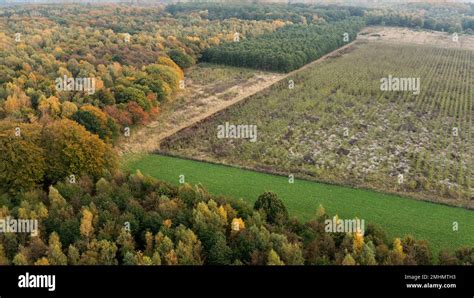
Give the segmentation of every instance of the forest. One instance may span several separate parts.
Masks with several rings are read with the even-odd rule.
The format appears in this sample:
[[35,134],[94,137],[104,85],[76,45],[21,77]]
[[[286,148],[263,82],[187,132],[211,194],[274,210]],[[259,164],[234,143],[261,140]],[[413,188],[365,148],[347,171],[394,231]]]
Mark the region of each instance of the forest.
[[356,17],[345,20],[329,24],[313,25],[288,25],[274,32],[259,36],[253,39],[236,42],[230,42],[224,43],[217,47],[212,47],[204,51],[202,58],[203,61],[230,65],[235,66],[255,68],[272,71],[289,72],[309,63],[351,41],[356,38],[358,32],[364,25],[363,19]]
[[[91,7],[80,5],[68,5],[51,8],[39,5],[25,8],[17,6],[3,8],[0,12],[2,16],[0,39],[2,50],[0,54],[0,119],[22,123],[38,123],[43,124],[62,119],[72,119],[108,143],[112,143],[129,128],[145,124],[159,114],[161,104],[172,100],[185,79],[183,70],[195,64],[202,50],[210,45],[233,39],[233,30],[237,30],[247,37],[273,31],[283,25],[273,21],[236,21],[223,20],[209,21],[192,14],[173,19],[162,7],[147,8],[120,6]],[[58,90],[55,83],[57,78],[92,78],[96,81],[93,94],[77,91]]]
[[449,4],[443,3],[411,3],[409,4],[396,6],[388,9],[372,9],[366,14],[367,20],[367,25],[397,26],[440,31],[452,33],[461,33],[474,34],[474,4],[457,4],[453,3]]
[[[244,202],[208,193],[203,186],[182,185],[177,187],[141,174],[121,171],[121,156],[116,147],[127,135],[157,119],[167,104],[172,103],[184,88],[190,70],[202,61],[279,72],[295,70],[352,41],[363,26],[375,24],[415,27],[444,31],[470,33],[473,28],[473,5],[442,9],[434,5],[425,7],[426,15],[418,14],[416,8],[375,9],[340,6],[235,4],[231,5],[187,3],[164,6],[160,4],[148,6],[117,4],[11,5],[0,8],[0,218],[38,219],[40,226],[40,236],[0,233],[0,265],[101,265],[176,265],[230,264],[235,265],[353,265],[474,264],[474,249],[469,246],[433,254],[427,241],[407,236],[388,240],[382,227],[369,224],[366,233],[324,233],[324,220],[332,217],[321,206],[310,221],[302,222],[291,217],[280,199],[272,192],[261,193],[254,206]],[[447,156],[454,174],[445,171],[437,150],[448,142],[449,136],[443,136],[426,152],[417,153],[408,159],[416,170],[413,182],[403,187],[418,191],[442,189],[447,196],[465,198],[471,183],[464,178],[473,162],[463,163],[460,156]],[[326,74],[303,74],[297,78],[316,78],[323,89],[310,91],[315,95],[325,94],[334,105],[309,105],[305,94],[298,111],[314,108],[317,112],[338,114],[345,121],[358,113],[340,112],[345,104],[358,107],[365,102],[351,92],[364,84],[363,80],[354,83],[347,78],[338,85],[326,86],[322,78],[328,75],[340,79],[333,69]],[[440,125],[443,116],[450,116],[461,128],[467,125],[469,70],[463,67],[462,80],[453,89],[461,95],[458,103],[449,103],[447,91],[441,94],[442,102],[429,101],[429,94],[416,104],[425,109],[439,109],[439,121],[431,122],[440,135],[447,130]],[[317,164],[303,141],[295,159],[282,164],[275,156],[283,156],[279,147],[265,146],[270,153],[263,162],[285,166],[302,165],[303,174]],[[342,175],[333,161],[327,161],[317,172],[344,179],[350,173],[362,174],[361,166],[351,168]],[[79,79],[94,81],[94,89],[58,88],[57,80]],[[313,121],[317,126],[330,125],[333,117],[317,117],[301,113],[293,118],[296,124]],[[427,54],[437,57],[439,53],[456,58],[455,62],[465,65],[472,55],[459,51],[431,50]],[[265,109],[253,108],[267,114],[268,118],[253,118],[268,124],[285,110],[271,102]],[[357,123],[361,142],[382,133],[369,130],[365,123]],[[304,128],[298,133],[286,130],[280,137],[282,146],[289,146],[287,139],[303,137]],[[456,147],[469,148],[468,130],[462,129]],[[345,149],[328,155],[333,160],[341,154],[345,167],[348,163]],[[447,81],[435,75],[433,81],[441,90]],[[378,114],[377,105],[367,105],[370,118]],[[439,63],[445,70],[454,68],[442,56]],[[398,161],[398,157],[385,162],[385,173]],[[452,187],[441,181],[453,175],[457,184]],[[231,155],[217,145],[213,153],[222,156]],[[414,128],[396,122],[398,131],[410,131]],[[277,93],[288,95],[279,83]],[[409,119],[416,125],[417,115],[412,113]],[[381,177],[374,171],[369,178],[376,180]],[[351,95],[342,102],[343,91]],[[423,68],[432,66],[420,59]],[[456,16],[450,17],[450,9],[456,10]],[[204,137],[195,142],[202,146]],[[247,158],[252,155],[242,149]]]
[[315,219],[304,223],[288,216],[288,212],[278,196],[271,192],[262,193],[257,199],[253,207],[242,201],[212,196],[201,186],[192,187],[188,183],[177,187],[143,175],[139,172],[132,175],[119,172],[97,180],[87,176],[81,176],[75,183],[60,182],[45,189],[35,189],[9,197],[4,195],[0,196],[0,217],[39,219],[39,236],[29,238],[26,234],[0,233],[0,265],[67,265],[245,265],[417,265],[441,264],[448,265],[474,265],[474,248],[461,247],[453,252],[442,251],[434,257],[427,242],[410,237],[387,239],[383,229],[369,223],[364,233],[325,233],[325,220],[331,219],[322,205],[315,212]]
[[239,5],[196,3],[181,3],[167,6],[167,11],[175,15],[180,15],[192,12],[198,13],[203,17],[211,20],[231,18],[242,19],[269,20],[277,20],[291,22],[284,27],[272,32],[241,41],[235,40],[205,49],[202,55],[201,61],[237,66],[241,66],[273,71],[287,72],[297,69],[348,42],[352,41],[363,26],[368,25],[396,26],[441,31],[452,33],[471,33],[474,28],[474,5],[455,4],[451,5],[423,4],[415,4],[385,9],[331,6],[320,6],[300,4],[265,6],[255,4]]
[[221,19],[220,20],[232,18],[247,20],[274,20],[289,21],[295,24],[309,24],[319,22],[330,22],[339,21],[354,16],[364,16],[365,8],[351,6],[311,5],[297,3],[289,5],[278,4],[268,5],[254,4],[210,3],[189,2],[185,3],[179,3],[166,6],[167,11],[174,15],[198,11],[204,17],[211,20]]

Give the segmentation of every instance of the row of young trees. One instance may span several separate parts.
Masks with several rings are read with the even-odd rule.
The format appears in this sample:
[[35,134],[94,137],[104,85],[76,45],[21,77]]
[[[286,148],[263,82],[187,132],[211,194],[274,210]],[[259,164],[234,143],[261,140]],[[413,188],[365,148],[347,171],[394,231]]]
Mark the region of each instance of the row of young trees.
[[46,190],[37,188],[14,195],[8,194],[0,195],[0,217],[37,219],[39,223],[39,234],[33,237],[25,234],[0,233],[0,264],[25,265],[29,264],[42,265],[207,265],[325,265],[383,265],[474,264],[474,249],[467,247],[460,248],[453,253],[441,252],[437,258],[433,257],[427,242],[408,236],[390,241],[379,227],[369,224],[364,234],[358,233],[329,233],[325,231],[325,220],[330,218],[321,205],[317,212],[315,219],[306,223],[290,218],[285,207],[275,194],[268,192],[261,195],[252,208],[244,202],[210,195],[200,186],[191,187],[187,184],[176,187],[140,174],[130,175],[118,172],[95,181],[84,175],[76,183],[60,182]]
[[356,38],[358,32],[364,25],[363,19],[358,17],[354,17],[346,20],[329,24],[313,25],[288,25],[272,33],[262,35],[256,38],[235,42],[224,43],[219,46],[210,48],[204,51],[202,59],[204,61],[229,65],[275,71],[286,72],[299,68],[308,63],[317,59],[327,53],[347,43]]

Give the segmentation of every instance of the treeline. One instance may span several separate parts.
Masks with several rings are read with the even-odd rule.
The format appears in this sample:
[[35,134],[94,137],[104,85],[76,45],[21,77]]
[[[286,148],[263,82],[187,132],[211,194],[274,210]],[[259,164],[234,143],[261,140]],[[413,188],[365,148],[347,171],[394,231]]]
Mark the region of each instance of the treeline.
[[293,23],[313,23],[319,21],[335,22],[354,16],[364,16],[365,9],[359,7],[343,6],[323,6],[300,4],[251,4],[217,3],[190,2],[186,3],[179,3],[166,6],[166,11],[172,14],[198,12],[201,16],[211,20],[222,20],[232,18],[247,20],[278,20],[289,21]]
[[325,221],[331,218],[320,205],[313,220],[305,223],[289,217],[285,206],[274,193],[268,192],[260,195],[252,208],[242,201],[213,196],[200,186],[193,187],[187,184],[177,187],[139,174],[128,175],[118,172],[95,181],[84,175],[74,183],[60,182],[46,190],[35,188],[15,194],[0,194],[0,218],[37,219],[39,224],[38,236],[21,233],[0,233],[0,265],[185,265],[378,265],[424,265],[433,264],[474,265],[474,249],[465,246],[452,253],[444,251],[434,258],[427,242],[408,236],[401,239],[388,240],[382,228],[369,224],[363,233],[326,232]]
[[375,9],[367,12],[367,25],[398,26],[448,32],[451,33],[474,33],[474,5],[447,3],[440,4],[432,3],[414,3],[390,9]]
[[454,21],[449,20],[441,21],[438,19],[428,17],[427,19],[416,15],[409,15],[401,13],[386,13],[388,14],[369,15],[367,18],[367,25],[374,25],[391,26],[415,28],[447,32],[450,33],[473,33],[474,29],[474,18],[472,17],[463,19],[459,21]]
[[288,25],[272,33],[262,35],[253,39],[247,39],[242,41],[225,43],[205,50],[202,56],[203,61],[228,65],[261,69],[271,71],[288,72],[301,67],[306,64],[317,59],[327,53],[351,41],[356,38],[358,32],[365,24],[363,19],[358,17],[354,17],[349,19],[331,24],[311,25]]

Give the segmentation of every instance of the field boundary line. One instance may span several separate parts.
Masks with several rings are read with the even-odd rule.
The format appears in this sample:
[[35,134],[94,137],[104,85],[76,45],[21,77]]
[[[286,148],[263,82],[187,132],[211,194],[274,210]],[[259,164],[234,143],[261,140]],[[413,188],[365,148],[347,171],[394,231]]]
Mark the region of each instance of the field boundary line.
[[[343,184],[325,180],[308,178],[294,173],[294,178],[301,181],[326,185],[329,186],[341,187],[354,190],[367,191],[379,194],[394,196],[403,199],[448,207],[461,209],[469,211],[474,211],[474,208],[468,206],[448,204],[448,203],[441,201],[434,201],[428,197],[418,196],[413,193],[397,192],[371,188],[364,186],[359,186],[352,184]],[[146,154],[158,155],[190,161],[204,163],[212,165],[225,167],[247,171],[274,176],[288,178],[287,173],[263,169],[259,169],[240,165],[224,163],[211,160],[202,159],[197,157],[184,156],[165,151],[158,150]]]

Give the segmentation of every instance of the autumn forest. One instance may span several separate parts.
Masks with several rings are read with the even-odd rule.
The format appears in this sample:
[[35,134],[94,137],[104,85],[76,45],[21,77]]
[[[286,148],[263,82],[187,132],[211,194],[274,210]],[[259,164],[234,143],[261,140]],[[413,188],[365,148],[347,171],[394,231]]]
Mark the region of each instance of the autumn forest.
[[[374,57],[383,50],[396,52],[396,48],[357,46],[356,50],[333,54],[329,60],[345,59],[338,56],[352,55],[351,67],[323,66],[324,74],[303,74],[292,79],[306,80],[308,89],[318,85],[318,92],[290,95],[285,76],[356,41],[366,26],[385,26],[468,36],[474,31],[474,5],[455,5],[444,8],[427,4],[374,8],[341,5],[179,3],[168,5],[88,4],[0,5],[0,218],[37,220],[39,232],[37,236],[21,233],[0,233],[0,265],[431,265],[474,265],[474,243],[448,249],[447,243],[431,244],[429,239],[387,232],[382,224],[366,222],[365,232],[327,232],[327,220],[339,220],[339,210],[316,203],[310,206],[312,217],[303,219],[272,189],[266,189],[248,199],[208,190],[208,184],[184,182],[173,176],[177,183],[125,166],[135,157],[121,149],[131,135],[158,125],[156,121],[189,104],[188,90],[206,77],[192,73],[212,69],[208,80],[226,82],[221,89],[231,88],[230,77],[237,86],[249,86],[245,74],[258,82],[260,73],[274,79],[278,92],[263,90],[259,98],[249,98],[255,105],[241,106],[246,123],[258,123],[260,138],[272,144],[256,144],[275,151],[262,153],[241,140],[222,145],[214,137],[214,123],[194,121],[200,127],[167,139],[160,148],[183,158],[205,160],[215,164],[227,157],[232,165],[273,174],[276,168],[305,174],[300,178],[326,183],[324,173],[311,167],[318,162],[311,157],[302,158],[304,164],[281,162],[277,158],[289,153],[280,151],[280,145],[295,137],[289,132],[281,140],[270,127],[270,122],[287,126],[299,123],[302,133],[312,123],[320,123],[317,129],[331,131],[332,122],[319,115],[327,113],[342,117],[336,110],[341,106],[365,108],[351,96],[378,96],[380,91],[372,92],[364,82],[352,85],[344,72],[354,70],[364,56],[356,51],[373,51]],[[466,83],[446,90],[464,95],[459,122],[465,127],[473,118],[465,111],[472,110],[472,71],[462,65],[473,57],[471,52],[451,51],[442,57],[459,59],[458,66],[466,76]],[[472,160],[460,163],[467,153],[451,157],[461,166],[454,167],[463,203],[453,204],[472,226],[469,196]],[[326,98],[328,103],[308,118],[293,116],[299,111],[311,111],[310,98]],[[464,138],[458,148],[474,148],[466,130],[459,133]],[[224,94],[213,90],[209,96],[233,97],[235,88]],[[334,80],[331,87],[317,83],[328,77]],[[424,52],[434,57],[442,51],[431,49]],[[375,63],[357,69],[366,74]],[[300,106],[288,107],[290,100],[300,101]],[[351,94],[341,99],[337,88]],[[398,64],[412,71],[410,62]],[[375,117],[378,111],[370,110],[366,114]],[[414,49],[403,49],[408,53],[421,53]],[[379,66],[387,57],[378,56]],[[149,154],[164,153],[153,149]]]

